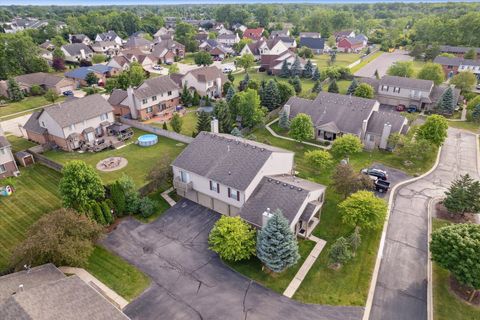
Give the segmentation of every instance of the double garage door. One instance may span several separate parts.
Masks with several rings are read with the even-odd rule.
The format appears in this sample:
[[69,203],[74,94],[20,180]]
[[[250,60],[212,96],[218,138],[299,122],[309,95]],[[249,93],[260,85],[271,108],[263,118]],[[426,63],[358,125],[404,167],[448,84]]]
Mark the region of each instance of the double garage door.
[[198,203],[203,206],[208,208],[225,215],[230,215],[229,205],[223,202],[213,198],[207,195],[198,192]]

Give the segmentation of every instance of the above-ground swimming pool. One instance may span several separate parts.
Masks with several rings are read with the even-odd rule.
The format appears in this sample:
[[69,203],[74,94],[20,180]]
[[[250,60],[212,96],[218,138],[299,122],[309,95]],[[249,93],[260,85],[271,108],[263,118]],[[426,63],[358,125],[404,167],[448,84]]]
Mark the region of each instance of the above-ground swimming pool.
[[157,143],[158,142],[158,138],[157,135],[153,134],[146,134],[139,137],[138,138],[138,145],[143,146],[151,146]]

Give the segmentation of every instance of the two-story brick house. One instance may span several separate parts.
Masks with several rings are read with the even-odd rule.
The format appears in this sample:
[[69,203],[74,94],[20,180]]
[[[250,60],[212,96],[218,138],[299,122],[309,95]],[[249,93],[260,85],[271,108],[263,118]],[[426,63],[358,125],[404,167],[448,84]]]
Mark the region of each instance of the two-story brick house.
[[441,65],[445,74],[448,79],[452,77],[460,72],[468,71],[474,73],[480,81],[480,60],[467,59],[456,57],[457,58],[452,58],[441,56],[437,56],[433,62]]
[[280,209],[285,217],[289,220],[292,231],[303,236],[308,236],[319,221],[319,213],[323,205],[326,187],[294,176],[294,153],[286,150],[225,134],[201,132],[184,150],[172,164],[174,179],[174,185],[179,195],[198,203],[222,214],[230,216],[239,216],[257,228],[261,228],[268,218],[271,212]]

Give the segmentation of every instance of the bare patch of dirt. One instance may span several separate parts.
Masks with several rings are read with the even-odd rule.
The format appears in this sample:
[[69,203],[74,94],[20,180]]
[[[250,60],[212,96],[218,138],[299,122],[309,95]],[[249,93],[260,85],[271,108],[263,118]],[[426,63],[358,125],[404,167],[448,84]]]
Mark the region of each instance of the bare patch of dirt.
[[469,301],[473,291],[473,289],[461,284],[456,280],[454,276],[450,275],[449,283],[451,292],[464,302],[475,307],[476,307],[480,308],[480,291],[476,292],[472,301]]
[[435,209],[434,213],[435,217],[441,219],[449,221],[455,223],[474,223],[474,219],[473,214],[469,213],[466,213],[462,215],[458,214],[453,214],[449,212],[441,202],[439,202],[435,204]]

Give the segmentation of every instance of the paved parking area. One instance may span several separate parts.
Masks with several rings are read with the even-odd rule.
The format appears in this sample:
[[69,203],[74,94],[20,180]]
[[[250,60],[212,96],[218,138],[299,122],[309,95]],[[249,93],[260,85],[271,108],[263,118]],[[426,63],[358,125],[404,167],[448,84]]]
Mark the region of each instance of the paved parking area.
[[384,53],[366,65],[355,73],[354,75],[358,77],[374,77],[375,72],[377,69],[380,77],[384,76],[389,68],[394,62],[403,61],[412,61],[413,57],[409,56],[406,51],[397,50],[391,53]]
[[133,319],[291,319],[346,320],[361,319],[364,309],[360,307],[341,307],[303,304],[276,293],[246,278],[227,267],[214,253],[209,250],[207,241],[209,232],[213,225],[220,215],[188,200],[182,200],[153,223],[143,224],[133,219],[125,219],[104,241],[105,245],[150,276],[153,284],[141,296],[129,304],[123,311]]

